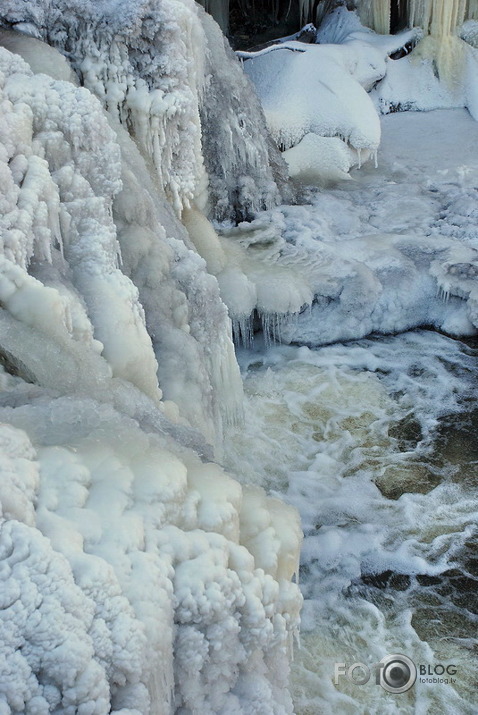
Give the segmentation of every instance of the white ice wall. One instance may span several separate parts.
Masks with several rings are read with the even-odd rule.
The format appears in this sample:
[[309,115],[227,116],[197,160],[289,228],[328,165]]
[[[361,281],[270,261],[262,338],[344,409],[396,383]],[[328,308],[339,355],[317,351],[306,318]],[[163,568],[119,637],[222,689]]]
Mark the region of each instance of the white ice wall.
[[[233,419],[240,409],[241,385],[231,340],[230,323],[214,277],[208,274],[176,213],[193,199],[204,175],[198,137],[198,93],[192,59],[179,36],[195,12],[190,4],[162,2],[157,15],[124,17],[128,31],[140,25],[143,33],[127,62],[117,45],[105,59],[104,36],[77,36],[85,27],[68,9],[51,32],[65,45],[63,18],[80,47],[95,47],[82,69],[110,111],[88,89],[32,71],[19,56],[0,47],[0,171],[4,188],[0,222],[0,358],[7,371],[0,370],[0,555],[3,581],[0,638],[0,706],[2,712],[121,713],[127,715],[188,711],[292,713],[287,683],[291,636],[298,628],[299,590],[291,581],[297,566],[300,532],[296,512],[258,491],[242,487],[212,461],[208,442],[221,442],[221,418]],[[163,81],[169,68],[171,105],[163,105],[159,89],[147,94],[147,77],[130,91],[138,105],[127,104],[124,90],[130,79],[122,61],[157,70],[157,51],[143,52],[160,13],[171,13]],[[45,35],[50,7],[30,4],[22,18],[9,2],[1,9],[26,29]],[[29,62],[47,69],[53,53],[36,42]]]

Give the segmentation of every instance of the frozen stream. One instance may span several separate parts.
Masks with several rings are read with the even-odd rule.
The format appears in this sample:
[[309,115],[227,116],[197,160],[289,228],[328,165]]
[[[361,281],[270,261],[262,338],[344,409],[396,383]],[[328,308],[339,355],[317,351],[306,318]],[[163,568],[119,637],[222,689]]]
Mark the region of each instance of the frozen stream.
[[[295,711],[298,715],[424,713],[470,714],[476,712],[476,677],[478,642],[476,637],[478,568],[476,525],[478,514],[476,463],[478,458],[476,385],[478,368],[476,343],[473,338],[466,344],[426,329],[389,337],[378,337],[323,347],[276,346],[266,350],[261,342],[239,355],[246,385],[246,426],[228,434],[227,468],[279,494],[300,510],[305,537],[302,553],[301,582],[304,599],[301,642],[293,668]],[[282,209],[287,221],[304,231],[329,232],[330,240],[350,239],[378,231],[422,235],[445,234],[476,246],[477,126],[463,110],[424,114],[398,114],[385,117],[379,170],[368,168],[355,175],[356,180],[311,197],[311,205]],[[387,654],[406,654],[420,667],[455,666],[455,682],[417,682],[407,693],[389,694],[373,681],[357,686],[341,676],[334,685],[334,664],[362,662],[371,666]]]

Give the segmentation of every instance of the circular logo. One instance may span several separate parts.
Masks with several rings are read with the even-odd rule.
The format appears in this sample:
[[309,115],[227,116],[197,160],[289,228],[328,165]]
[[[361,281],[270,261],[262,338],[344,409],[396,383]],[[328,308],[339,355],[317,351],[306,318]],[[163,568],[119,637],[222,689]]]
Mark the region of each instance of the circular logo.
[[415,665],[411,659],[406,656],[399,654],[393,654],[384,657],[380,662],[381,667],[380,674],[380,685],[388,692],[396,694],[405,692],[413,686],[416,680],[417,674],[417,670]]

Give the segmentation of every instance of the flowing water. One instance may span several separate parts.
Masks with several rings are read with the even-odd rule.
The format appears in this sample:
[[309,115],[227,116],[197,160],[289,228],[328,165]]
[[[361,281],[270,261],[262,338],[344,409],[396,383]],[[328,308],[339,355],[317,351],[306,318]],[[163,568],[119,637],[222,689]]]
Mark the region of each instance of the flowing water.
[[[258,483],[295,506],[300,511],[304,532],[300,576],[304,602],[300,643],[291,672],[296,715],[442,715],[470,715],[477,712],[478,622],[478,403],[476,398],[478,341],[470,337],[465,343],[431,330],[416,330],[393,336],[377,336],[313,349],[305,346],[266,346],[258,340],[252,349],[238,351],[246,392],[245,426],[229,432],[226,465],[247,482]],[[409,235],[452,235],[475,246],[474,198],[478,184],[474,150],[461,139],[477,130],[465,112],[437,112],[428,114],[411,113],[384,117],[381,155],[378,170],[367,168],[355,174],[356,181],[316,194],[300,231],[331,232],[331,241],[360,236],[377,230]],[[377,665],[387,654],[411,657],[419,672],[415,684],[403,693],[390,693],[376,681]],[[360,686],[368,673],[363,667],[353,670],[354,683],[347,676],[347,668],[362,662],[372,677]],[[460,134],[452,132],[452,121],[463,122]],[[461,219],[454,216],[453,200],[459,201]]]
[[[415,331],[392,337],[379,337],[315,349],[279,346],[240,353],[247,396],[246,429],[234,431],[229,441],[228,466],[295,505],[301,514],[305,534],[300,576],[304,599],[301,641],[293,667],[293,687],[297,715],[325,713],[473,713],[478,644],[476,636],[478,568],[476,526],[478,512],[477,485],[478,442],[476,438],[478,407],[473,393],[478,371],[477,348],[430,331]],[[372,665],[388,654],[404,654],[427,671],[406,694],[389,694],[373,680],[358,686],[341,675],[334,685],[335,663]],[[432,683],[437,664],[450,669]]]

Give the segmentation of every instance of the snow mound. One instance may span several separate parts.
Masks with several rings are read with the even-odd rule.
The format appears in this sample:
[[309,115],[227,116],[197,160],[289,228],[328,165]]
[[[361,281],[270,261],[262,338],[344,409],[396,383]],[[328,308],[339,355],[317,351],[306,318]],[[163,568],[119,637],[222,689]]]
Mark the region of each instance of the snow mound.
[[[411,31],[394,36],[381,36],[362,26],[357,14],[340,7],[325,17],[317,33],[316,44],[306,44],[292,40],[284,41],[256,52],[238,54],[243,58],[245,72],[252,80],[260,97],[271,134],[282,150],[292,178],[314,184],[346,178],[350,168],[376,155],[380,141],[380,124],[378,116],[368,92],[386,76],[388,55],[415,39],[419,33]],[[343,147],[336,141],[325,141],[319,138],[340,139],[347,146]]]
[[270,48],[245,62],[244,69],[254,83],[262,103],[269,128],[277,144],[285,149],[295,146],[308,132],[330,137],[339,136],[357,150],[365,149],[376,151],[380,141],[380,124],[375,109],[365,90],[349,70],[348,65],[353,58],[354,48],[348,47],[343,57],[340,46],[308,45],[298,42],[287,42]]

